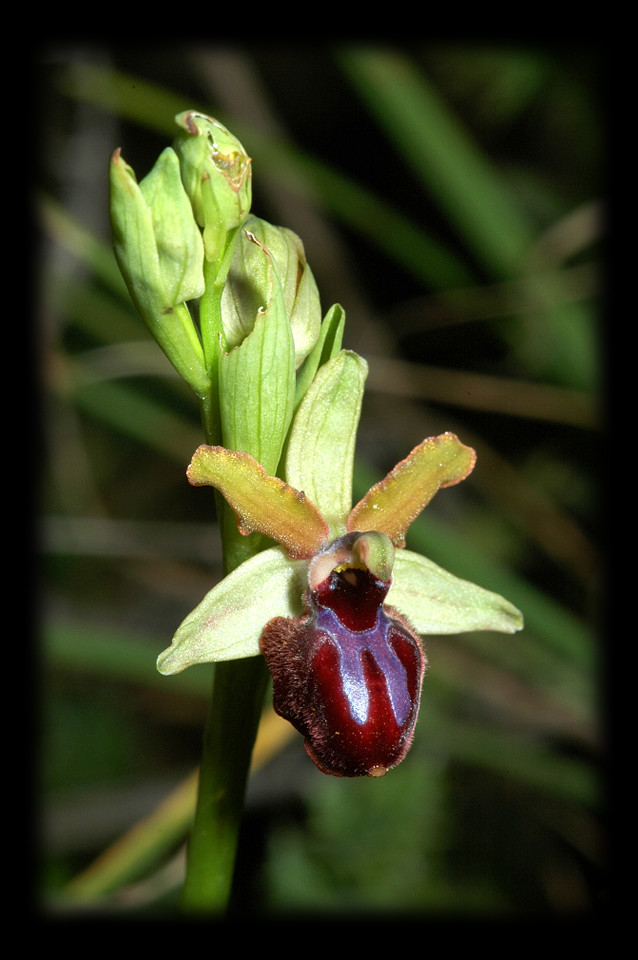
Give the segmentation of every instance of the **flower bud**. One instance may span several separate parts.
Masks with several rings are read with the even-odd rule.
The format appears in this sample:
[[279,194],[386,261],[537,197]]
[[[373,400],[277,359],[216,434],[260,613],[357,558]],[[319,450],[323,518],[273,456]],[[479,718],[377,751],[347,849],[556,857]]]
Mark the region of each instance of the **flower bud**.
[[113,153],[110,166],[110,208],[114,251],[117,262],[134,304],[153,335],[171,362],[199,396],[206,390],[207,382],[200,341],[185,303],[201,296],[205,288],[203,269],[203,246],[200,231],[194,219],[191,205],[182,185],[178,159],[171,147],[163,151],[150,173],[138,184],[133,169],[124,162],[118,149]]
[[111,213],[115,251],[119,266],[135,302],[141,311],[169,309],[178,303],[196,299],[204,293],[203,250],[201,234],[194,219],[191,205],[182,185],[178,158],[171,148],[165,148],[152,169],[138,185],[133,170],[122,159],[119,150],[113,155],[111,163]]
[[[317,564],[311,565],[310,585],[306,594],[307,612],[298,618],[276,617],[266,625],[259,644],[273,678],[273,702],[275,710],[305,736],[305,749],[320,771],[337,776],[381,776],[404,758],[410,746],[418,714],[423,674],[427,663],[419,639],[405,619],[384,603],[391,582],[380,579],[361,561],[368,548],[354,549],[359,533],[342,536],[316,556]],[[380,570],[385,570],[390,553],[383,557],[375,543],[371,549]],[[331,553],[334,561],[328,573],[325,561]]]
[[277,272],[283,297],[283,306],[292,334],[295,352],[295,368],[299,367],[314,347],[319,337],[321,325],[321,308],[318,288],[306,259],[302,242],[291,230],[275,226],[252,215],[246,221],[244,230],[238,239],[222,301],[224,331],[228,346],[235,346],[250,332],[259,310],[265,309],[276,287],[273,283],[273,270]]
[[[319,291],[306,257],[302,241],[295,233],[287,228],[278,228],[280,237],[285,240],[285,246],[281,254],[286,253],[286,266],[284,270],[283,256],[275,253],[275,257],[279,265],[287,311],[289,316],[295,345],[295,364],[297,369],[312,350],[319,337],[322,318]],[[269,240],[270,247],[273,248],[273,241]]]
[[202,229],[206,260],[214,262],[225,252],[229,236],[243,223],[250,209],[252,196],[251,161],[240,142],[221,123],[200,113],[188,111],[176,116],[175,121],[183,130],[173,145],[179,157],[183,182],[191,201],[196,220]]
[[311,351],[319,337],[322,317],[319,293],[313,274],[306,259],[304,247],[300,238],[291,229],[275,226],[255,217],[250,217],[247,227],[268,249],[276,264],[281,281],[286,312],[289,319],[295,346],[295,365],[297,369]]

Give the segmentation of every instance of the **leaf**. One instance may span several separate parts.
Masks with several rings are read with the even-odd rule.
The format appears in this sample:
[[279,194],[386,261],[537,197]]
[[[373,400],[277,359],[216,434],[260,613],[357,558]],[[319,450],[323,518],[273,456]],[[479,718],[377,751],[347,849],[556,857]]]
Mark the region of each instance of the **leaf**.
[[291,561],[280,547],[273,547],[258,554],[243,563],[214,587],[180,625],[169,648],[161,653],[157,661],[157,668],[162,675],[177,674],[193,664],[224,661],[259,655],[259,639],[266,623],[275,616],[299,616],[302,611],[302,597],[307,584],[307,563],[303,561]]
[[387,603],[403,614],[419,634],[453,634],[477,631],[494,631],[506,633],[514,633],[523,628],[523,618],[519,610],[501,596],[472,583],[460,579],[420,555],[408,550],[397,550],[395,557],[393,582],[387,597]]

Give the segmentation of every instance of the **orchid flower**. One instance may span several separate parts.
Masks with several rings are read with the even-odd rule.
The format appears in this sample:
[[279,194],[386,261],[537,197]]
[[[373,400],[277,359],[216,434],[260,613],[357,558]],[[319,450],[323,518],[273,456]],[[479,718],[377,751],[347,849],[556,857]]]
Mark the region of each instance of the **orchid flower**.
[[453,634],[484,629],[512,633],[522,628],[522,614],[503,597],[458,578],[405,546],[407,530],[439,489],[460,483],[474,469],[475,453],[450,432],[424,440],[356,504],[352,506],[353,454],[368,364],[357,354],[344,349],[319,368],[293,416],[285,458],[285,480],[271,475],[248,453],[205,444],[197,448],[186,473],[191,484],[213,486],[229,503],[241,534],[261,533],[273,543],[244,562],[216,585],[179,627],[171,645],[158,657],[158,670],[165,675],[178,673],[191,665],[264,655],[273,679],[273,707],[304,735],[307,753],[323,772],[339,776],[381,776],[403,759],[411,743],[418,713],[426,658],[420,637],[429,634]]

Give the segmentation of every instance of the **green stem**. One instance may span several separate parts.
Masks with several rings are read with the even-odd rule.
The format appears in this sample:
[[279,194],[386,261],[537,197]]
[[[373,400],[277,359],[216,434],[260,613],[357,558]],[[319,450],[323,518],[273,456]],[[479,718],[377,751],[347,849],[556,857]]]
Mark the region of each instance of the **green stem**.
[[220,349],[220,334],[223,342],[222,297],[227,278],[232,263],[233,255],[241,227],[229,232],[224,250],[216,261],[204,260],[204,269],[205,291],[199,301],[199,318],[204,360],[208,374],[212,377],[216,388]]
[[230,896],[248,772],[269,674],[262,657],[253,657],[248,659],[220,663],[215,666],[213,693],[204,735],[204,743],[195,820],[189,844],[186,878],[182,894],[182,908],[185,913],[213,916],[222,914],[227,908]]
[[202,419],[207,444],[220,444],[222,435],[219,405],[219,361],[220,347],[219,338],[222,331],[221,300],[223,285],[217,282],[217,266],[205,260],[204,269],[206,289],[199,302],[199,320],[205,364],[209,386],[209,394],[201,403]]
[[[188,849],[186,875],[182,896],[182,909],[187,913],[206,915],[220,915],[227,909],[231,891],[247,779],[269,677],[265,661],[261,656],[215,664],[212,695],[205,727],[196,811]],[[223,546],[225,574],[260,549],[261,537],[244,537],[239,534],[234,516],[221,497],[217,497],[218,514]]]
[[[195,817],[188,847],[186,874],[182,895],[182,908],[185,913],[206,916],[221,915],[227,909],[231,891],[248,774],[269,677],[268,671],[262,656],[215,664],[212,693],[204,734]],[[220,335],[222,331],[221,298],[231,256],[228,250],[222,264],[205,264],[206,291],[200,302],[200,328],[210,390],[200,406],[207,444],[220,444],[222,435],[219,407],[219,375]],[[235,517],[220,495],[216,495],[216,505],[226,574],[261,548],[261,538],[256,535],[244,537],[239,534]]]
[[[205,915],[221,915],[227,907],[231,891],[248,774],[269,677],[265,662],[261,656],[217,663],[214,670],[212,694],[205,728],[195,816],[188,848],[186,875],[182,896],[182,908],[185,913]],[[226,574],[244,560],[250,542],[251,554],[258,551],[261,538],[248,538],[240,536],[233,514],[219,496],[217,500]]]

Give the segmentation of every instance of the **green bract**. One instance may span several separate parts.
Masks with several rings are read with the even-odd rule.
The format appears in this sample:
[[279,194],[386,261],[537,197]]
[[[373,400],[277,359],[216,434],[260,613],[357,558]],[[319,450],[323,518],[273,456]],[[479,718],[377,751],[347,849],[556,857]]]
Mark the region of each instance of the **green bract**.
[[418,633],[446,634],[486,629],[512,633],[523,627],[520,611],[502,597],[456,577],[402,546],[407,527],[439,489],[462,481],[473,468],[476,455],[450,432],[425,440],[353,508],[351,503],[354,446],[367,368],[365,362],[353,352],[342,351],[321,366],[299,405],[291,428],[286,460],[285,481],[269,475],[250,455],[204,444],[195,452],[187,473],[192,484],[213,486],[227,498],[242,532],[259,532],[284,546],[272,546],[246,561],[212,589],[179,628],[170,647],[157,660],[162,674],[176,674],[192,664],[258,655],[261,631],[272,617],[299,617],[310,572],[320,578],[321,549],[344,532],[364,531],[354,559],[393,583],[387,601],[413,624]]
[[288,482],[306,494],[316,505],[329,524],[331,537],[335,537],[346,531],[346,519],[351,507],[354,457],[357,430],[364,387],[368,369],[367,362],[353,352],[342,351],[336,358],[320,367],[297,412],[291,430],[286,459],[285,473]]
[[270,250],[249,231],[241,231],[222,298],[222,346],[226,346],[219,357],[219,397],[223,443],[230,449],[248,451],[271,473],[276,472],[292,416],[295,392],[295,348],[293,334],[285,306],[283,291],[278,269]]

